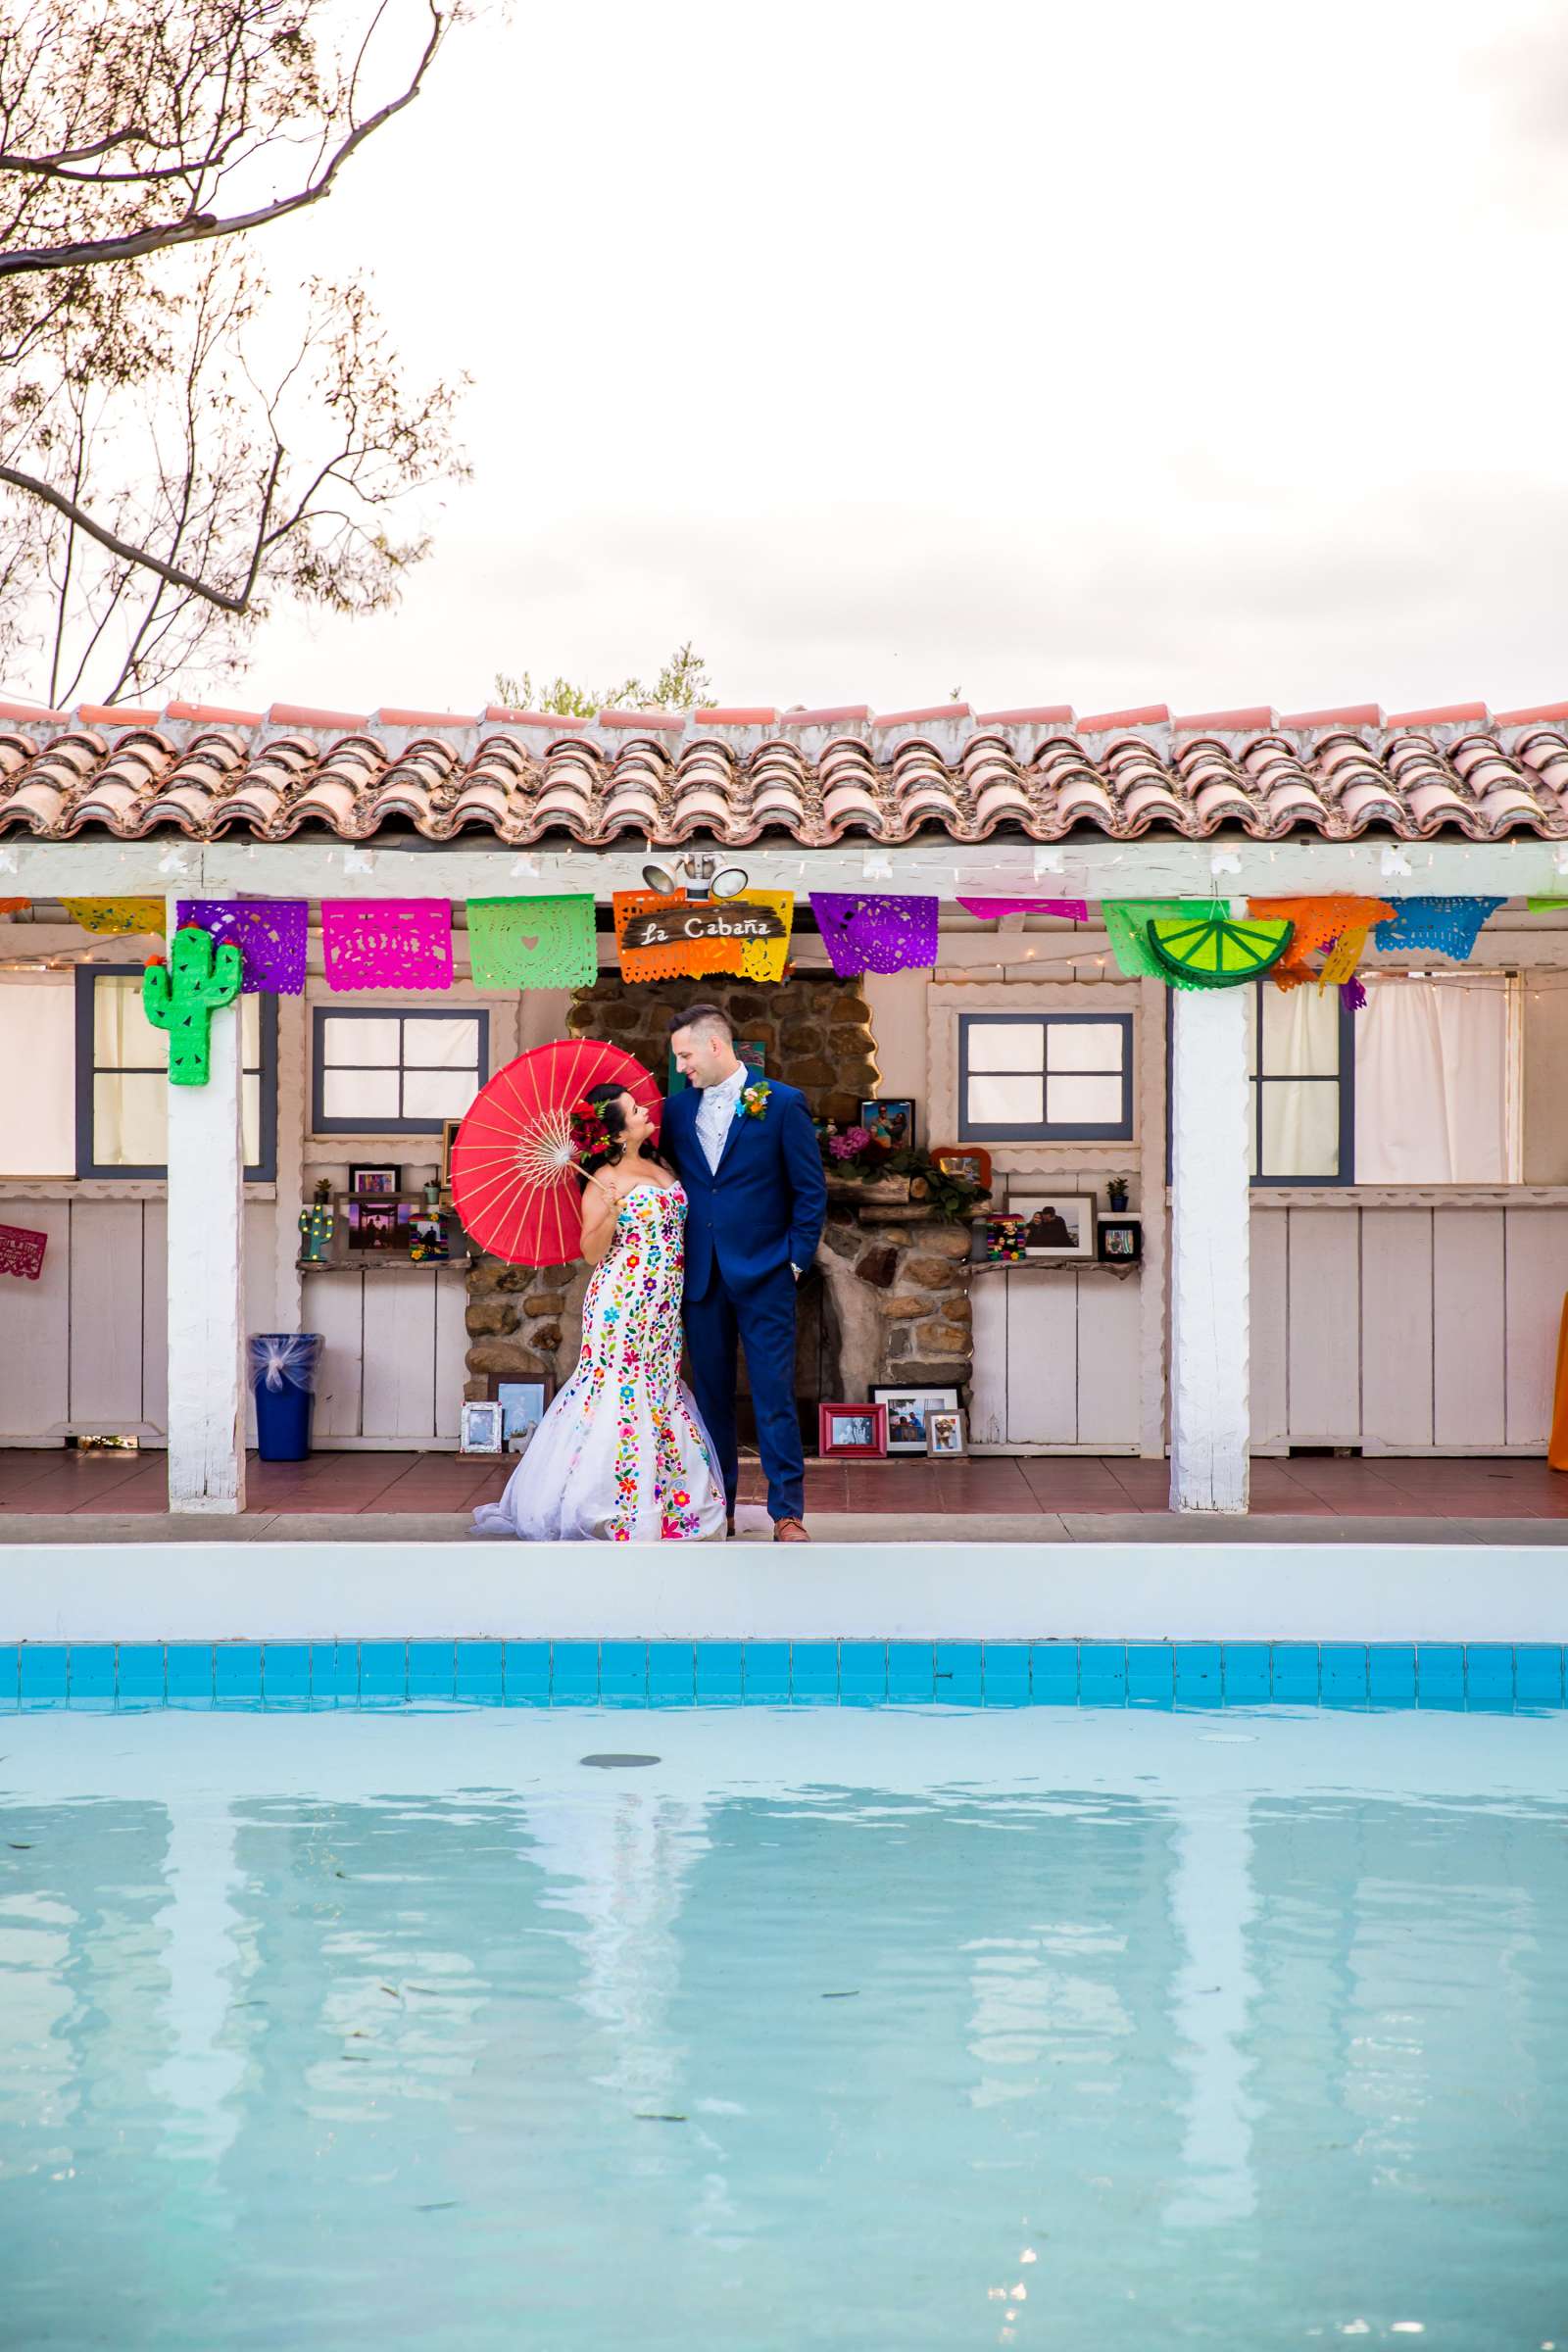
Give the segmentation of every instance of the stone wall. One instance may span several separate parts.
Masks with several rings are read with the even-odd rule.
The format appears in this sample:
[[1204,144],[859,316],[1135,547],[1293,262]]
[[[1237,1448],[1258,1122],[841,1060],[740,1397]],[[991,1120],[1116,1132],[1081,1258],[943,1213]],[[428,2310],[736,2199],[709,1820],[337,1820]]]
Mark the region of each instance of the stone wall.
[[796,1086],[805,1094],[813,1115],[849,1125],[858,1116],[860,1099],[875,1097],[879,1081],[870,1010],[859,979],[839,980],[830,974],[800,974],[772,986],[722,978],[629,984],[613,973],[603,973],[594,985],[577,993],[567,1020],[570,1035],[606,1040],[625,1048],[665,1085],[668,1063],[668,1034],[671,1015],[698,1002],[714,1003],[727,1012],[740,1039],[760,1041],[765,1050],[765,1074]]
[[[969,1227],[947,1225],[886,1181],[871,1189],[845,1182],[831,1184],[829,1218],[812,1284],[803,1289],[797,1386],[804,1428],[814,1443],[816,1403],[822,1396],[860,1401],[874,1384],[896,1381],[965,1388],[970,1374],[971,1325],[967,1271]],[[608,972],[575,996],[568,1017],[568,1034],[619,1044],[665,1083],[670,1015],[697,1002],[715,1002],[728,1012],[741,1038],[763,1044],[766,1073],[801,1087],[814,1115],[852,1124],[862,1098],[876,1095],[879,1077],[870,1011],[860,982],[813,972],[772,987],[722,979],[637,984]],[[467,1396],[483,1397],[492,1377],[565,1381],[578,1359],[586,1267],[528,1270],[486,1259],[469,1270]]]
[[835,1188],[819,1261],[839,1330],[839,1370],[844,1400],[860,1400],[874,1384],[907,1380],[920,1385],[967,1386],[971,1373],[972,1338],[968,1271],[970,1226],[940,1223],[927,1208],[871,1202],[848,1185]]

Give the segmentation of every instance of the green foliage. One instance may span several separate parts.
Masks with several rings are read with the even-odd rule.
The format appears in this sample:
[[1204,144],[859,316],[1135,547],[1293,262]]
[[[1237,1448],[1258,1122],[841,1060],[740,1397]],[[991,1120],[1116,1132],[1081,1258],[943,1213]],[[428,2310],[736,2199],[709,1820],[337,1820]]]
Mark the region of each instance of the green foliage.
[[205,1085],[210,1079],[211,1012],[232,1003],[240,993],[242,969],[239,948],[228,942],[216,947],[208,931],[189,924],[176,931],[169,963],[150,962],[143,977],[143,1007],[149,1021],[169,1034],[169,1075],[171,1084]]
[[548,684],[536,683],[530,671],[495,673],[494,686],[497,700],[508,708],[590,719],[604,709],[677,711],[711,703],[714,687],[690,640],[678,647],[662,667],[651,687],[634,674],[603,689],[577,685],[559,674]]
[[891,1151],[873,1139],[859,1152],[846,1159],[829,1153],[825,1137],[821,1138],[824,1165],[829,1175],[853,1181],[868,1181],[888,1175],[909,1177],[911,1199],[931,1207],[942,1222],[960,1222],[990,1192],[942,1167],[924,1150],[908,1147]]

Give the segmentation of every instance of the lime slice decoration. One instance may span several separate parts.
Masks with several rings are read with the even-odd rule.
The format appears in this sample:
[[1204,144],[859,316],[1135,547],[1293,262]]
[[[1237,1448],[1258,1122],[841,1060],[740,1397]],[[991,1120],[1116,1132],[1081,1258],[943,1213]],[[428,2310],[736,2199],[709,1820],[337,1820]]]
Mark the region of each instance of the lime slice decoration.
[[1289,919],[1236,920],[1223,913],[1151,920],[1148,926],[1149,947],[1156,963],[1178,985],[1207,989],[1238,986],[1268,971],[1284,955],[1295,928]]

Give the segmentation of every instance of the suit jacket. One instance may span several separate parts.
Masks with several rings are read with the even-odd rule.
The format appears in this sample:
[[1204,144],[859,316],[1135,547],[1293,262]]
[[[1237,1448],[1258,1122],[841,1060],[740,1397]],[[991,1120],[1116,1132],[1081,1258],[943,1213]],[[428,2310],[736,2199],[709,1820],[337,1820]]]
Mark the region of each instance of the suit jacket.
[[813,1260],[825,1222],[827,1194],[817,1139],[803,1094],[786,1084],[771,1080],[764,1115],[753,1118],[742,1107],[729,1123],[717,1170],[711,1172],[695,1128],[701,1090],[689,1087],[665,1101],[660,1147],[687,1192],[686,1281],[693,1298],[704,1297],[716,1267],[730,1292],[749,1290],[791,1263],[805,1270]]

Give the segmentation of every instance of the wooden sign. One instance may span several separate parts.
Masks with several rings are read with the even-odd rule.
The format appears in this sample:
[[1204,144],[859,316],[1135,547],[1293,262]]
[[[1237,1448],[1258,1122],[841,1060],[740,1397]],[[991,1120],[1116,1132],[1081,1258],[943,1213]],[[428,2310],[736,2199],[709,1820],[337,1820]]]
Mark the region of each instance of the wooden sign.
[[790,892],[750,890],[723,901],[690,899],[683,893],[618,892],[613,895],[613,915],[622,975],[629,980],[650,980],[680,975],[739,974],[758,981],[782,979],[792,930],[794,898]]

